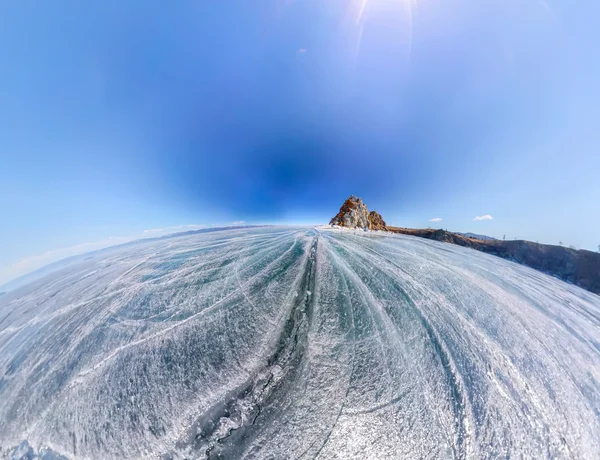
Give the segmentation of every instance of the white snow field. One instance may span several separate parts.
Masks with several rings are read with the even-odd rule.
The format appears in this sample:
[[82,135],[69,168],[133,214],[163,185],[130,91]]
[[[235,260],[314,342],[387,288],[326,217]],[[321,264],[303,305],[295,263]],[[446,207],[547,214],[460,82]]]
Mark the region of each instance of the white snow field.
[[600,297],[529,268],[462,247],[407,236],[309,228],[268,227],[216,231],[131,244],[88,258],[0,298],[0,458],[65,458],[377,459],[600,458]]

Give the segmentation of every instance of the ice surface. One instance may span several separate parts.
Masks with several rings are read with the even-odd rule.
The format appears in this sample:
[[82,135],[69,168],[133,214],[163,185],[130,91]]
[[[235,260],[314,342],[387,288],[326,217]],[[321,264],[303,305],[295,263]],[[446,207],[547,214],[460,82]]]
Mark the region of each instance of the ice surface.
[[401,235],[304,228],[257,228],[214,232],[138,243],[65,269],[0,298],[0,456],[19,458],[20,452],[78,458],[240,458],[254,459],[321,458],[600,458],[600,297],[525,267],[466,248]]

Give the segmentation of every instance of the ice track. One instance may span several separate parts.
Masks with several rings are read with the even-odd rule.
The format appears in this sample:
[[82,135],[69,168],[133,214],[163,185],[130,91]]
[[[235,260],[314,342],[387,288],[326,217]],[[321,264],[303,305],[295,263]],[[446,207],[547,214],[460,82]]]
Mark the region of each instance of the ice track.
[[528,268],[466,248],[399,235],[304,228],[257,228],[212,232],[138,243],[94,256],[0,298],[0,457],[19,458],[26,449],[49,458],[119,458],[336,459],[432,458],[447,459],[548,458],[600,459],[600,297]]

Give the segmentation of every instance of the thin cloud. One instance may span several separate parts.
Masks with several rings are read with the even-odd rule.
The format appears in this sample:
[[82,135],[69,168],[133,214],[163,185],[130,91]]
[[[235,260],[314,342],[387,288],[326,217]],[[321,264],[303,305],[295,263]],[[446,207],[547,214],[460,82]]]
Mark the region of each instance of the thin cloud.
[[198,230],[207,226],[196,224],[167,227],[163,229],[152,229],[144,230],[141,234],[119,237],[110,237],[99,241],[82,243],[74,246],[51,250],[39,255],[27,257],[7,267],[0,267],[0,285],[7,283],[19,277],[32,272],[47,265],[69,257],[79,255],[117,245],[141,239],[152,238],[185,231]]
[[182,230],[193,230],[206,228],[206,226],[201,224],[189,224],[187,225],[182,225],[169,227],[169,229]]
[[103,240],[92,242],[88,242],[65,248],[61,248],[49,251],[40,255],[27,257],[0,271],[0,285],[52,263],[73,256],[125,243],[136,239],[136,237],[110,237]]
[[443,220],[442,218],[436,217],[437,218],[430,219],[429,222],[439,222]]
[[478,216],[473,219],[475,221],[492,220],[493,220],[493,217],[491,215],[487,214],[488,215]]
[[231,226],[241,226],[246,224],[246,221],[240,220],[242,221],[236,221],[232,222]]
[[180,233],[178,232],[197,230],[202,229],[206,227],[205,225],[193,224],[186,225],[172,226],[162,229],[148,229],[143,231],[143,238],[152,237],[162,236],[174,233]]
[[307,53],[307,49],[303,48],[301,48],[296,51],[296,60],[301,61],[305,59]]

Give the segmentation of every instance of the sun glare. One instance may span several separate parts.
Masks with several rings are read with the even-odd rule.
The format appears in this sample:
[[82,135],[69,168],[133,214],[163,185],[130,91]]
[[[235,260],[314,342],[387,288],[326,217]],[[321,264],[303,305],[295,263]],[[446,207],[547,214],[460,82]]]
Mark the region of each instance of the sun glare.
[[395,25],[388,37],[390,42],[397,42],[397,45],[405,48],[406,60],[410,59],[413,37],[413,15],[417,5],[417,0],[355,0],[352,5],[350,14],[356,28],[356,45],[354,55],[355,66],[358,63],[361,51],[362,43],[365,38],[365,27],[371,27],[378,28],[377,23],[383,21],[389,23],[393,21]]

